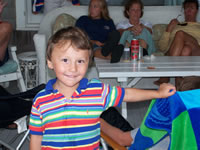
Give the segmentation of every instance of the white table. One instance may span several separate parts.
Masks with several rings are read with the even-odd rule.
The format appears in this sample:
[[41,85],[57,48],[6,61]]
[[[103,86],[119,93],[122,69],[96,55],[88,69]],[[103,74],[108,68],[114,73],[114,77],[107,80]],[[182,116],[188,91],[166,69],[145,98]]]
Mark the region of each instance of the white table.
[[[135,85],[141,78],[154,77],[173,77],[196,76],[200,76],[200,56],[147,56],[149,57],[145,57],[140,61],[136,63],[132,62],[133,61],[127,62],[123,62],[123,60],[122,60],[118,63],[110,64],[109,60],[105,60],[97,58],[95,58],[95,62],[99,77],[100,78],[117,78],[117,81],[120,82],[121,86],[124,87],[131,87]],[[122,115],[126,118],[127,118],[127,114],[126,103],[122,103]],[[153,67],[153,69],[149,69],[149,67]],[[131,81],[128,79],[132,79]]]

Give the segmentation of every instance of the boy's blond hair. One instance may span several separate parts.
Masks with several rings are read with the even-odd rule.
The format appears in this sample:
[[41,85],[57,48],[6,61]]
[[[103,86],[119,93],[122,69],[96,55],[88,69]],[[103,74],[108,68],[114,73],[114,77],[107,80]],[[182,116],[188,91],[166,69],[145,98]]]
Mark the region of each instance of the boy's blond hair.
[[[107,2],[104,0],[96,0],[99,1],[101,9],[101,18],[108,20],[110,20],[111,19],[109,15],[108,7],[107,6]],[[92,0],[90,0],[88,12],[89,13],[89,17],[91,17],[90,14],[89,10],[91,5]]]
[[77,27],[70,27],[66,28],[63,28],[55,33],[49,40],[47,46],[46,54],[47,60],[51,60],[52,52],[55,46],[55,45],[60,46],[62,47],[66,42],[70,42],[72,46],[82,50],[88,50],[92,52],[92,46],[90,41],[89,38],[85,32]]

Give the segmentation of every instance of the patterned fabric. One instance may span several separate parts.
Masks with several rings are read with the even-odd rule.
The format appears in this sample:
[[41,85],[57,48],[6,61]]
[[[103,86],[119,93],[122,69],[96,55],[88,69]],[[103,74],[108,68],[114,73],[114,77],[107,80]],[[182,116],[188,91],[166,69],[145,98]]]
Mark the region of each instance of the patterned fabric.
[[200,123],[200,116],[199,118],[200,110],[200,89],[182,92],[178,92],[172,96],[168,98],[164,99],[158,99],[152,101],[144,120],[141,126],[136,135],[135,140],[133,144],[130,148],[130,150],[143,150],[150,147],[154,145],[168,135],[170,136],[170,142],[169,149],[174,150],[180,149],[183,150],[200,150],[200,129],[199,131]]
[[165,31],[167,26],[167,24],[154,24],[152,28],[153,33],[152,36],[156,49],[159,50],[158,43],[162,35]]
[[42,145],[42,149],[49,150],[49,149],[53,150],[62,149],[66,150],[71,149],[99,149],[100,129],[99,115],[106,109],[111,106],[119,106],[123,100],[124,94],[124,89],[117,87],[111,87],[102,83],[98,80],[94,79],[90,81],[86,79],[81,80],[80,84],[76,91],[75,91],[70,99],[66,99],[63,95],[56,90],[53,89],[53,85],[56,81],[56,78],[48,82],[46,86],[45,90],[42,91],[35,97],[31,113],[30,124],[30,133],[36,135],[43,135]]
[[41,10],[44,6],[44,0],[34,0],[33,3],[33,12],[36,13],[41,11]]
[[[44,6],[44,0],[34,0],[33,3],[33,12],[37,13],[41,11],[41,10]],[[72,0],[72,4],[75,5],[80,5],[79,0]]]
[[76,19],[70,15],[68,14],[60,14],[56,19],[54,24],[53,27],[53,31],[52,29],[53,33],[53,34],[59,30],[63,28],[66,28],[70,26],[74,26],[76,21]]

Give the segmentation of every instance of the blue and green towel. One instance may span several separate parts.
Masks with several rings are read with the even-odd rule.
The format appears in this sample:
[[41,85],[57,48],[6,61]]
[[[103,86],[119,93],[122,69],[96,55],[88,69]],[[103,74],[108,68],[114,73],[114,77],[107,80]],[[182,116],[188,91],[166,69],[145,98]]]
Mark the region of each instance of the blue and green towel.
[[136,135],[134,143],[131,145],[130,150],[143,150],[147,149],[151,147],[160,141],[164,138],[169,135],[170,137],[170,144],[168,149],[173,150],[200,150],[200,89],[195,90],[180,92],[176,92],[173,96],[163,99],[152,100],[152,101],[145,117]]

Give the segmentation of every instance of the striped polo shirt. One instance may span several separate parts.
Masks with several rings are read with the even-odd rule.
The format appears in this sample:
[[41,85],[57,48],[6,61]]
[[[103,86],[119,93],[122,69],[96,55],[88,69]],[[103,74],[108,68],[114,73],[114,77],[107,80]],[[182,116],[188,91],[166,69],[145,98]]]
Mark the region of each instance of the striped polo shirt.
[[98,80],[94,79],[90,81],[84,78],[80,82],[80,84],[70,99],[65,98],[65,96],[55,89],[53,89],[53,85],[56,81],[56,79],[53,79],[48,82],[45,89],[38,93],[34,99],[30,119],[30,133],[34,135],[43,135],[42,144],[42,150],[55,150],[59,149],[68,150],[78,150],[87,149],[91,150],[95,149],[99,149],[100,129],[100,122],[99,117],[102,112],[111,106],[119,106],[122,102],[124,95],[124,89],[120,87],[112,87],[108,85],[102,83]]

